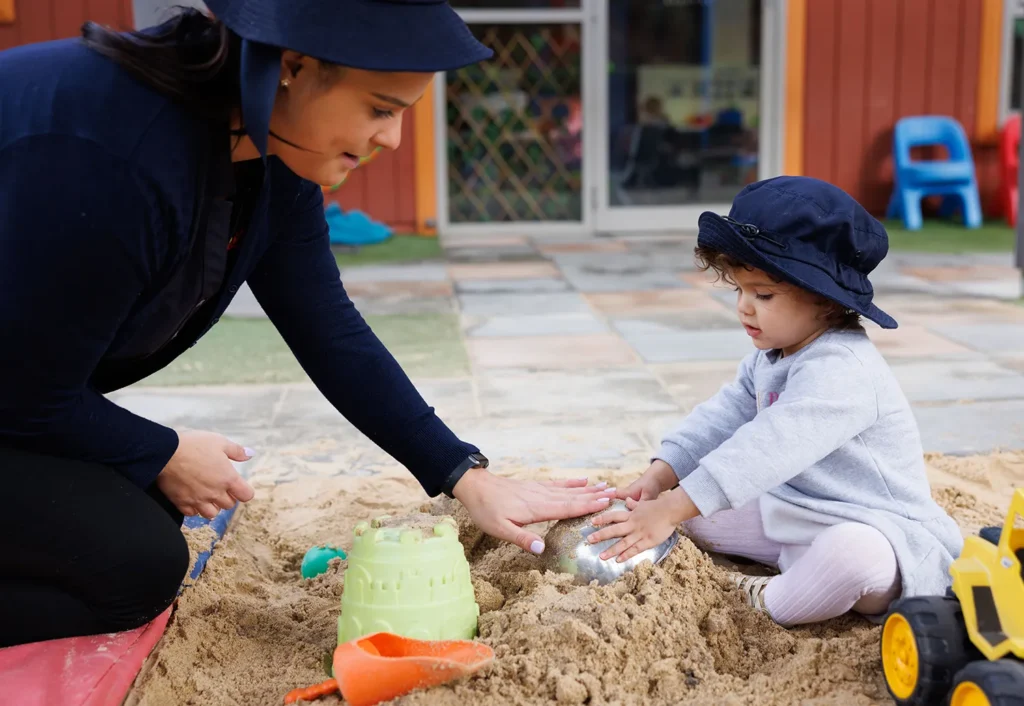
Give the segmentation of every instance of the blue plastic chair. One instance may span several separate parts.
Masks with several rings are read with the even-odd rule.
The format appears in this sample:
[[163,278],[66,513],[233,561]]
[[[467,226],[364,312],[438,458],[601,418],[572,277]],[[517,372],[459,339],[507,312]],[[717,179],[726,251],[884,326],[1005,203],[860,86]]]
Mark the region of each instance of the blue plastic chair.
[[[894,135],[895,184],[886,214],[890,218],[902,218],[907,230],[919,230],[922,225],[921,200],[927,196],[943,196],[940,215],[948,217],[962,209],[964,225],[969,228],[979,228],[982,224],[982,215],[974,162],[967,137],[961,125],[955,119],[944,116],[916,116],[901,118],[895,126]],[[950,157],[945,160],[911,160],[911,148],[931,145],[946,146]]]

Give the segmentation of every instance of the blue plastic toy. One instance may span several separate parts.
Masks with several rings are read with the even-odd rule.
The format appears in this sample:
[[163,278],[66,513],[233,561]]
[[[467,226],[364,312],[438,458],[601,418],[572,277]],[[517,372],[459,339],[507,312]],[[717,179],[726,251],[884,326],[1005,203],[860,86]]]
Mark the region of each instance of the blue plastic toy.
[[[948,116],[915,116],[899,119],[894,130],[894,190],[885,215],[890,218],[902,218],[907,230],[919,230],[922,225],[921,200],[927,196],[943,196],[940,215],[948,217],[962,210],[965,227],[974,229],[982,226],[982,215],[974,162],[966,134],[959,122]],[[948,150],[950,158],[943,160],[911,160],[911,148],[940,144]]]
[[329,229],[330,244],[354,246],[376,244],[385,241],[391,237],[392,231],[387,225],[373,221],[364,213],[358,210],[343,211],[337,203],[330,203],[325,210],[325,214]]
[[333,545],[327,544],[322,544],[310,548],[305,554],[301,564],[300,571],[302,578],[306,579],[315,577],[327,571],[329,562],[335,558],[346,559],[346,553],[341,549]]

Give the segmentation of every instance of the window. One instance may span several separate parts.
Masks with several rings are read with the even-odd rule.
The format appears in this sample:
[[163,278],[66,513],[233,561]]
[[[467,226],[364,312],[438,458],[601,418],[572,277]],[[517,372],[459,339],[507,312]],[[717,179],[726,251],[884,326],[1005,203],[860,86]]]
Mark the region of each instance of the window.
[[0,24],[11,24],[15,22],[16,17],[14,4],[16,0],[0,0]]

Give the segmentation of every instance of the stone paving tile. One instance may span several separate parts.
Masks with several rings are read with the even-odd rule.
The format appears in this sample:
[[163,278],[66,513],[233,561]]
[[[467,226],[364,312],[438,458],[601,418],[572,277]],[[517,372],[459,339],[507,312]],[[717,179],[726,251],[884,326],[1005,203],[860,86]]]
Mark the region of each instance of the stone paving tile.
[[686,413],[694,407],[715,395],[722,386],[735,380],[739,364],[741,359],[726,361],[716,361],[655,364],[647,366],[662,382]]
[[417,264],[389,265],[367,265],[341,269],[341,279],[347,286],[351,283],[408,282],[447,282],[448,278],[447,268],[444,263],[421,263]]
[[902,325],[898,329],[885,330],[869,322],[865,326],[867,333],[880,352],[887,358],[934,358],[939,356],[949,358],[979,358],[978,353],[922,326]]
[[282,395],[282,387],[257,385],[178,388],[149,388],[138,385],[111,393],[108,397],[120,406],[136,414],[166,426],[175,427],[191,427],[214,431],[231,428],[268,427],[272,422],[274,410]]
[[450,297],[454,291],[451,283],[447,281],[383,281],[379,282],[353,282],[345,283],[345,288],[350,297],[379,298],[401,296],[412,298],[435,297]]
[[618,292],[636,290],[672,289],[680,287],[680,281],[674,272],[666,271],[653,271],[641,268],[634,273],[594,272],[580,266],[572,265],[562,265],[563,275],[575,289],[582,292]]
[[917,406],[914,411],[920,428],[924,451],[952,454],[985,453],[995,449],[1024,449],[1024,400],[1007,401],[990,401],[965,404]]
[[459,235],[447,234],[441,237],[443,248],[496,248],[512,246],[518,247],[525,246],[530,246],[529,238],[525,236],[505,235]]
[[702,291],[709,292],[728,291],[733,297],[732,305],[735,303],[735,295],[730,287],[722,283],[716,282],[716,275],[712,272],[683,272],[678,275],[680,280],[686,285]]
[[547,279],[469,280],[456,282],[455,288],[458,293],[524,293],[563,292],[572,290],[570,285],[562,279],[551,278]]
[[510,293],[484,294],[463,293],[458,296],[461,311],[464,315],[476,317],[501,316],[515,316],[578,313],[592,313],[583,296],[575,292],[549,294],[529,293]]
[[532,415],[525,420],[521,418],[505,420],[490,418],[474,423],[459,425],[455,430],[459,437],[478,446],[488,457],[495,472],[520,468],[576,468],[587,470],[585,474],[593,483],[602,479],[594,470],[607,469],[635,468],[638,477],[648,465],[650,449],[644,436],[642,423],[628,424],[619,419],[587,420],[569,420],[537,419]]
[[660,332],[674,332],[708,330],[742,330],[735,316],[721,307],[716,310],[684,310],[671,313],[632,313],[610,317],[613,324],[622,324],[627,327],[637,324],[646,323],[650,325]]
[[542,258],[533,245],[515,245],[463,247],[450,247],[445,249],[445,257],[450,262],[484,262],[538,260]]
[[735,360],[740,359],[754,350],[745,331],[736,329],[695,331],[675,331],[662,325],[639,321],[614,322],[614,327],[647,363],[661,363],[703,360]]
[[903,273],[929,281],[938,282],[987,281],[998,280],[1018,280],[1021,274],[1014,268],[1010,266],[978,265],[956,266],[936,267],[914,266],[905,266],[900,269]]
[[560,279],[560,273],[557,267],[551,262],[537,262],[480,263],[470,264],[455,264],[449,265],[448,270],[450,277],[457,282],[472,281],[507,280],[548,279]]
[[229,305],[224,314],[226,316],[238,318],[267,318],[265,313],[262,309],[248,285],[243,283]]
[[584,241],[570,242],[555,242],[538,244],[538,249],[542,254],[551,255],[573,253],[596,253],[627,252],[627,247],[623,242],[615,240],[601,240],[589,239]]
[[499,316],[482,319],[475,317],[463,317],[463,327],[465,335],[470,338],[569,335],[608,333],[608,325],[592,314],[582,313],[567,314],[536,315],[522,316]]
[[609,315],[637,313],[651,314],[656,313],[673,313],[683,311],[712,311],[717,313],[723,310],[721,304],[703,291],[684,289],[666,289],[629,292],[593,293],[585,295],[588,302],[597,310]]
[[542,370],[547,369],[577,369],[631,366],[638,363],[636,356],[624,340],[612,334],[594,334],[592,335],[508,338],[495,339],[481,338],[467,340],[467,347],[473,364],[478,368],[512,368]]
[[[569,270],[591,275],[617,275],[636,276],[654,272],[676,272],[679,268],[677,264],[670,262],[662,255],[639,252],[629,252],[625,253],[573,253],[552,255],[550,259],[565,271]],[[677,281],[675,286],[680,286]]]
[[[351,426],[314,385],[293,385],[285,389],[281,398],[273,410],[273,424],[277,427],[309,425],[329,425],[342,423]],[[444,419],[466,419],[479,417],[479,406],[474,396],[474,387],[471,378],[466,377],[440,380],[419,378],[413,378],[414,385],[428,405],[434,406],[438,416]]]
[[954,267],[981,266],[1013,266],[1013,252],[986,253],[933,253],[896,251],[888,254],[883,263],[891,263],[900,267]]
[[904,392],[911,402],[954,402],[989,399],[1024,398],[1024,375],[986,360],[946,361],[904,363],[894,362],[891,367]]
[[997,299],[1014,301],[1020,299],[1023,293],[1021,279],[1012,279],[1008,280],[988,281],[970,281],[945,283],[950,293],[963,296],[988,297]]
[[942,335],[967,347],[993,355],[1016,355],[1024,351],[1024,324],[1000,323],[988,323],[984,324],[934,325],[933,330]]
[[980,298],[950,298],[908,294],[883,294],[875,297],[875,304],[898,320],[900,325],[916,324],[928,326],[948,324],[1013,322],[1024,323],[1024,307],[1012,303]]
[[504,371],[479,375],[479,392],[483,413],[488,416],[515,417],[529,417],[540,413],[546,416],[581,415],[591,418],[617,419],[626,414],[666,413],[678,410],[678,406],[661,385],[657,378],[647,370],[607,370],[597,375],[569,371],[530,373]]
[[423,297],[391,296],[389,297],[352,297],[352,301],[361,314],[366,315],[423,314],[434,313],[455,313],[454,299],[450,297]]

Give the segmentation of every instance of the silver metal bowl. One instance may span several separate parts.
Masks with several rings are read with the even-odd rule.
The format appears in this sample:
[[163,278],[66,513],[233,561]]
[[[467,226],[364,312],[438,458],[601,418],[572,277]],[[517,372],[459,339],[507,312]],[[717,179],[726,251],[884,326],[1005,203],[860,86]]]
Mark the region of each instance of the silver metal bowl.
[[615,538],[592,544],[588,541],[588,537],[599,529],[590,524],[594,518],[603,513],[627,509],[623,500],[614,500],[607,509],[595,514],[557,522],[550,529],[545,538],[545,550],[539,559],[544,569],[573,575],[578,583],[587,584],[594,580],[603,585],[610,583],[633,569],[645,560],[657,564],[663,560],[677,544],[679,536],[675,531],[670,537],[659,545],[638,554],[625,562],[619,563],[616,558],[601,560],[599,555],[622,538]]

